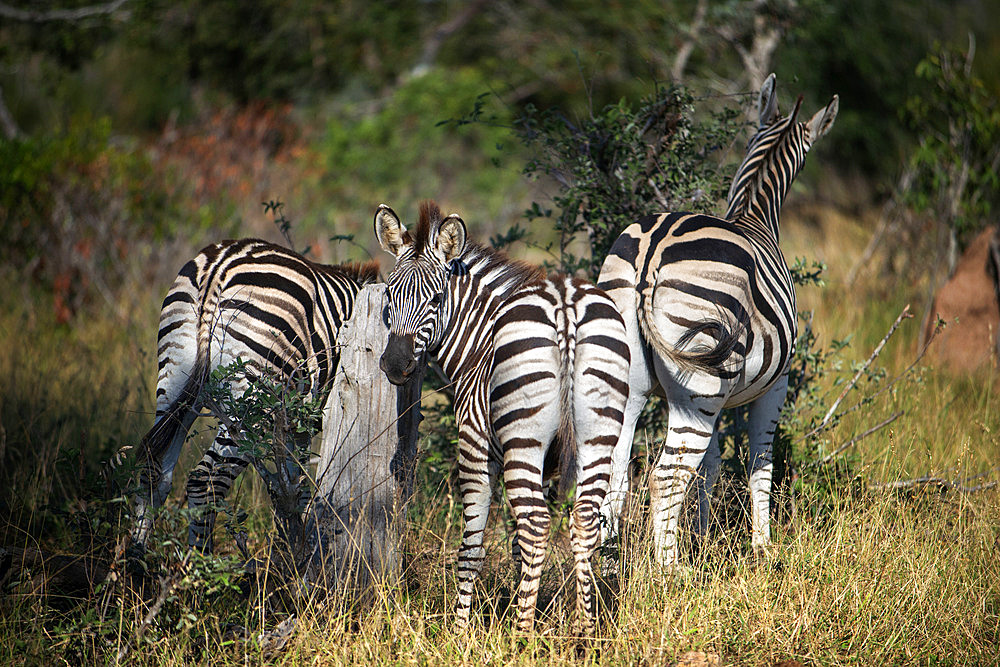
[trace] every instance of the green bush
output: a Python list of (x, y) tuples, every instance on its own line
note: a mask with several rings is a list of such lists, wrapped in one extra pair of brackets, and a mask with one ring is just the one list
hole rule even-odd
[(317, 147), (323, 167), (319, 179), (328, 207), (338, 210), (362, 209), (368, 216), (378, 202), (404, 202), (414, 210), (419, 199), (434, 198), (446, 203), (450, 197), (461, 196), (462, 215), (478, 223), (492, 219), (502, 212), (519, 180), (512, 154), (503, 149), (510, 136), (504, 127), (483, 124), (459, 127), (442, 121), (461, 115), (491, 83), (472, 68), (454, 70), (433, 70), (404, 82), (387, 98), (344, 104), (327, 124), (325, 133)]

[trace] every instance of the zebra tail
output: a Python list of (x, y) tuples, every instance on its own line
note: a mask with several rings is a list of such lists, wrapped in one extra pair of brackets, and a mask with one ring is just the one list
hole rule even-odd
[[(642, 304), (637, 313), (642, 335), (658, 355), (671, 362), (683, 371), (719, 374), (725, 370), (724, 366), (739, 342), (745, 326), (730, 327), (721, 316), (717, 319), (706, 319), (690, 328), (680, 337), (675, 345), (669, 344), (656, 326), (652, 311), (652, 295), (641, 294)], [(703, 333), (713, 337), (716, 341), (714, 346), (700, 346), (692, 350), (684, 350), (684, 346), (697, 336)]]
[(166, 409), (142, 439), (138, 449), (138, 460), (143, 464), (145, 471), (144, 481), (153, 482), (145, 478), (150, 471), (156, 471), (158, 478), (161, 460), (183, 424), (185, 413), (197, 409), (201, 392), (209, 377), (210, 365), (209, 354), (211, 338), (212, 317), (216, 309), (207, 300), (209, 286), (201, 283), (198, 287), (196, 319), (197, 323), (196, 343), (197, 347), (195, 362), (180, 394)]
[(207, 363), (203, 355), (199, 355), (198, 360), (179, 396), (171, 403), (141, 440), (138, 449), (138, 458), (147, 470), (159, 470), (159, 463), (183, 425), (183, 416), (189, 411), (195, 409), (201, 390), (208, 378)]
[(560, 385), (560, 422), (557, 434), (557, 444), (559, 448), (559, 477), (558, 496), (560, 500), (566, 499), (567, 495), (577, 482), (577, 443), (575, 430), (574, 389), (575, 343), (576, 339), (575, 322), (568, 312), (564, 311), (565, 316), (564, 339), (560, 347), (562, 374)]

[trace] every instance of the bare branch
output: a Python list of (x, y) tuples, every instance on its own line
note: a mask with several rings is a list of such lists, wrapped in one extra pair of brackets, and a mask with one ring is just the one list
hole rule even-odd
[(814, 432), (821, 430), (829, 423), (840, 404), (846, 396), (854, 387), (860, 379), (863, 374), (872, 364), (878, 356), (886, 343), (895, 332), (903, 320), (909, 318), (913, 317), (910, 311), (910, 306), (908, 303), (895, 321), (887, 333), (876, 347), (868, 359), (857, 372), (828, 410), (820, 424)]
[(3, 95), (2, 87), (0, 89), (0, 125), (3, 129), (4, 135), (8, 140), (12, 140), (18, 138), (21, 134), (20, 130), (6, 104)]
[(903, 411), (898, 411), (887, 419), (875, 426), (854, 437), (839, 447), (835, 450), (818, 461), (818, 463), (823, 464), (829, 463), (835, 457), (842, 453), (855, 444), (864, 438), (874, 433), (890, 424), (903, 415)]
[[(899, 480), (892, 482), (873, 482), (868, 485), (868, 490), (905, 490), (919, 488), (935, 487), (940, 491), (957, 491), (963, 493), (971, 493), (989, 490), (998, 487), (1000, 481), (993, 481), (967, 487), (963, 482), (968, 480), (961, 480), (955, 481), (936, 476), (923, 476), (908, 480)], [(995, 468), (987, 472), (994, 472)]]
[(433, 64), (438, 53), (446, 40), (461, 29), (487, 6), (487, 0), (471, 0), (454, 17), (436, 27), (424, 41), (424, 49), (418, 62), (410, 72), (410, 76), (419, 76), (427, 71)]
[(676, 83), (682, 83), (687, 64), (694, 49), (700, 38), (701, 33), (704, 27), (708, 6), (707, 0), (698, 0), (693, 20), (690, 27), (685, 30), (685, 40), (678, 49), (671, 70), (671, 78)]
[(75, 21), (94, 16), (109, 15), (117, 11), (129, 0), (115, 0), (108, 3), (71, 9), (54, 9), (42, 11), (35, 11), (20, 9), (0, 2), (0, 17), (27, 22), (40, 23), (54, 21)]
[[(156, 600), (150, 607), (145, 617), (137, 629), (134, 641), (135, 645), (139, 644), (145, 632), (155, 619), (162, 609), (169, 596), (185, 577), (187, 565), (193, 552), (189, 550), (184, 555), (178, 566), (178, 571), (169, 577), (159, 577), (160, 592)], [(128, 655), (132, 648), (132, 644), (124, 643), (117, 655), (117, 662), (121, 663)]]

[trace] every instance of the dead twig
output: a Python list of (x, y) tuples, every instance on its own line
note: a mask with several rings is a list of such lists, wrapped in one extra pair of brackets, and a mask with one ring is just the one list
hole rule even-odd
[(868, 490), (906, 490), (920, 488), (937, 487), (939, 491), (957, 491), (963, 493), (970, 493), (979, 492), (995, 488), (1000, 485), (1000, 481), (995, 480), (972, 486), (967, 486), (961, 482), (965, 480), (954, 481), (936, 476), (923, 476), (914, 479), (889, 482), (876, 482), (868, 484)]
[(875, 426), (855, 436), (832, 452), (818, 461), (819, 464), (825, 464), (830, 462), (834, 457), (839, 455), (864, 438), (874, 433), (890, 424), (903, 415), (903, 411), (898, 411), (887, 419)]
[(945, 323), (939, 320), (918, 354), (906, 368), (873, 394), (858, 402), (842, 412), (833, 419), (835, 409), (859, 378), (860, 373), (872, 363), (884, 344), (893, 333), (904, 317), (912, 317), (912, 313), (908, 315), (909, 305), (907, 305), (867, 362), (858, 372), (828, 412), (823, 421), (816, 427), (795, 441), (796, 445), (832, 427), (837, 421), (890, 390), (913, 370), (926, 354), (932, 342), (944, 327)]
[(186, 569), (192, 553), (189, 549), (184, 555), (178, 566), (178, 571), (169, 576), (163, 576), (159, 577), (160, 592), (157, 598), (150, 607), (146, 615), (136, 631), (134, 644), (125, 643), (118, 652), (116, 662), (121, 663), (126, 659), (132, 649), (133, 645), (138, 646), (144, 634), (160, 612), (171, 594), (186, 576)]
[(881, 352), (885, 345), (898, 328), (904, 319), (912, 318), (910, 311), (910, 305), (907, 304), (892, 325), (887, 333), (875, 348), (870, 356), (862, 366), (857, 371), (854, 376), (831, 406), (816, 430), (822, 430), (829, 423), (840, 404), (847, 395), (856, 385), (865, 371), (867, 371)]

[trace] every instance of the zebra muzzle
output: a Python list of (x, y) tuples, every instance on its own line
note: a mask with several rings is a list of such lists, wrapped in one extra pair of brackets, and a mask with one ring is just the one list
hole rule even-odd
[(379, 365), (389, 381), (397, 386), (405, 383), (417, 368), (418, 361), (414, 354), (413, 343), (413, 336), (409, 334), (405, 335), (390, 334), (384, 352), (380, 359)]

